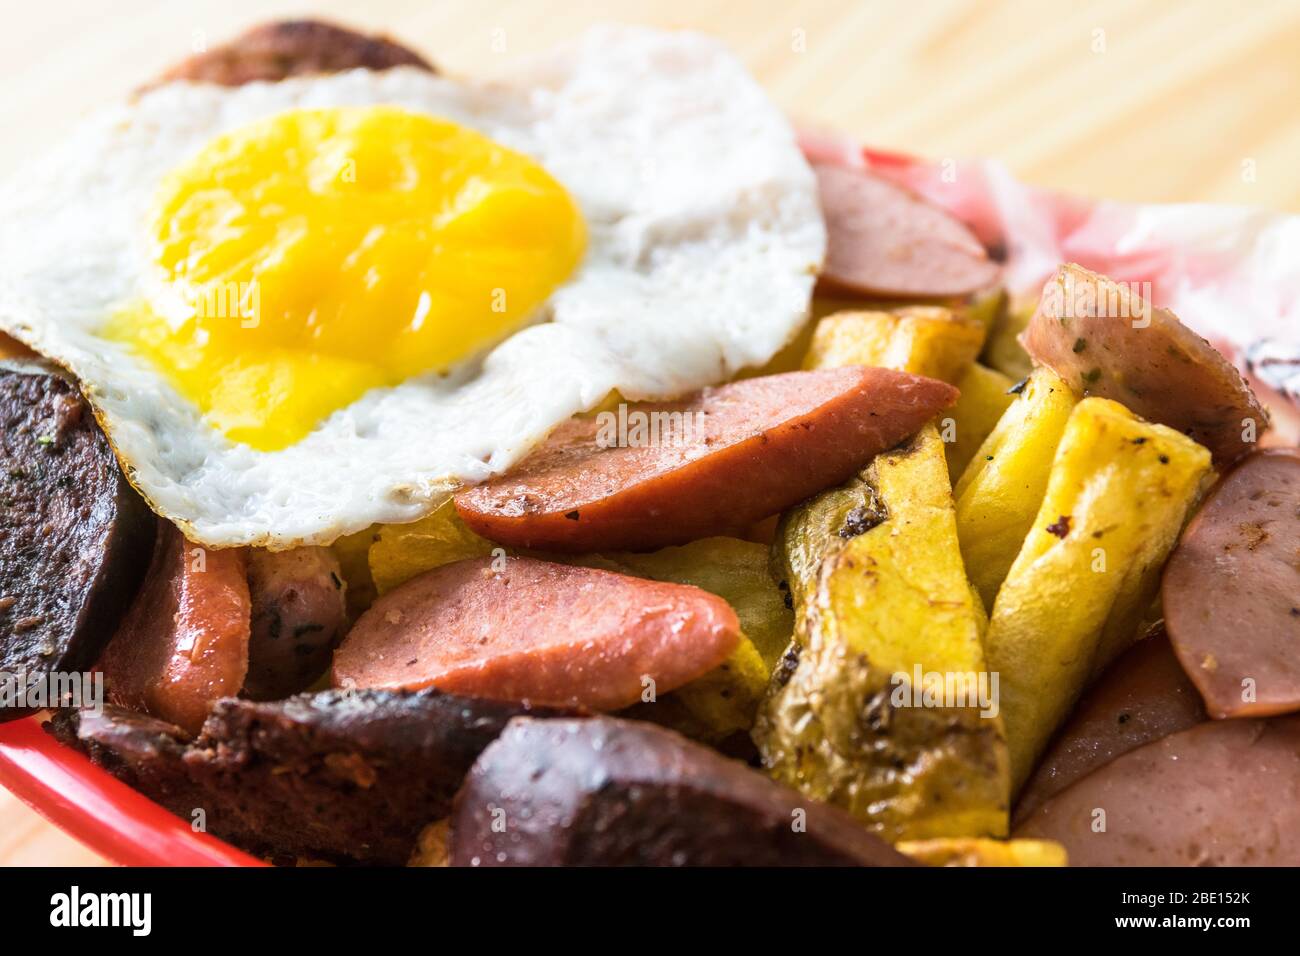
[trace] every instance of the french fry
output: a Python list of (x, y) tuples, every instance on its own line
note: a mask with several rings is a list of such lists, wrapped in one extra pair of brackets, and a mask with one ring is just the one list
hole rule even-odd
[[(616, 552), (602, 555), (605, 563), (593, 565), (640, 577), (698, 587), (725, 599), (736, 612), (742, 631), (753, 643), (769, 674), (789, 644), (794, 626), (794, 617), (771, 575), (768, 566), (768, 549), (762, 544), (728, 537), (712, 537), (647, 553)], [(579, 563), (593, 563), (579, 557)]]
[(1158, 585), (1160, 570), (1210, 469), (1209, 451), (1172, 429), (1142, 421), (1116, 402), (1090, 397), (1078, 403), (1068, 421), (1053, 462), (1046, 491), (1031, 528), (994, 602), (985, 643), (990, 668), (998, 673), (1014, 787), (1022, 784), (1049, 738), (1092, 675), (1135, 638)]
[(577, 558), (579, 563), (640, 577), (696, 586), (724, 598), (736, 612), (742, 631), (741, 641), (728, 660), (712, 671), (652, 703), (639, 704), (629, 715), (666, 725), (690, 737), (709, 743), (720, 743), (735, 733), (749, 733), (772, 673), (791, 640), (795, 620), (768, 569), (768, 549), (761, 544), (727, 537), (713, 537), (648, 553), (618, 552)]
[[(943, 444), (931, 425), (905, 447), (878, 456), (857, 481), (811, 500), (786, 515), (778, 532), (776, 566), (788, 568), (806, 561), (819, 569), (806, 585), (789, 585), (796, 596), (798, 660), (792, 674), (780, 672), (760, 713), (754, 736), (770, 774), (812, 797), (841, 805), (887, 839), (1006, 834), (1009, 791), (1006, 747), (996, 714), (982, 715), (975, 689), (987, 676), (981, 638), (983, 616), (962, 569)], [(970, 698), (915, 701), (932, 675), (969, 680)], [(878, 500), (876, 512), (857, 511), (852, 501)]]
[(381, 526), (375, 525), (353, 534), (341, 537), (330, 546), (339, 562), (346, 585), (346, 597), (348, 614), (354, 620), (369, 607), (377, 595), (369, 564), (369, 550)]
[(1019, 341), (1019, 336), (1027, 327), (1037, 307), (1037, 297), (1010, 302), (992, 321), (980, 358), (981, 362), (1017, 381), (1029, 375), (1033, 368), (1032, 360)]
[(696, 739), (711, 743), (719, 743), (736, 733), (748, 733), (753, 727), (757, 711), (770, 679), (770, 672), (754, 643), (743, 633), (740, 642), (726, 662), (703, 676), (679, 688), (669, 696), (676, 698), (688, 719), (677, 729)]
[(946, 440), (945, 447), (950, 477), (954, 482), (958, 480), (984, 441), (996, 426), (1004, 413), (1014, 400), (1014, 395), (1010, 393), (1013, 383), (1006, 375), (978, 363), (973, 363), (956, 383), (961, 393), (957, 402), (941, 422), (941, 430), (946, 429), (950, 420), (952, 429), (951, 440)]
[(1058, 444), (1076, 400), (1069, 388), (1049, 369), (1038, 369), (1029, 377), (1018, 397), (1008, 408), (969, 463), (955, 487), (958, 534), (965, 566), (986, 607), (991, 609), (998, 590), (1019, 553), (1040, 506)]
[(937, 306), (908, 306), (892, 311), (867, 311), (841, 312), (824, 318), (816, 325), (804, 364), (806, 369), (859, 365), (885, 367), (955, 383), (975, 359), (984, 341), (985, 328), (982, 322)]
[(928, 840), (900, 842), (894, 847), (900, 852), (928, 866), (951, 867), (1063, 867), (1069, 865), (1065, 848), (1055, 841), (1030, 839), (995, 840), (982, 838), (941, 838)]
[(377, 526), (368, 554), (371, 575), (378, 594), (383, 594), (421, 573), (457, 561), (491, 554), (494, 546), (491, 542), (477, 535), (465, 526), (450, 499), (423, 518), (407, 524), (388, 524)]

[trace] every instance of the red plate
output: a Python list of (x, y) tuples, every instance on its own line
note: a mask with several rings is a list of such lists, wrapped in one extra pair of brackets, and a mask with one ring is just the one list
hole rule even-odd
[(0, 724), (0, 782), (37, 812), (110, 861), (124, 865), (165, 866), (261, 866), (265, 863), (207, 834), (193, 831), (185, 822), (91, 763), (88, 758), (61, 744), (41, 729), (38, 717)]

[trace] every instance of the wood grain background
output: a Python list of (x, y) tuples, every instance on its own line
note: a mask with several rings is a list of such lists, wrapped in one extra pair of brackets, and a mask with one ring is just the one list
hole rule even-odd
[[(708, 31), (725, 39), (787, 112), (802, 121), (848, 132), (871, 144), (935, 157), (984, 156), (1001, 158), (1024, 181), (1086, 194), (1136, 201), (1197, 201), (1243, 203), (1300, 212), (1300, 4), (1292, 0), (1223, 0), (1136, 2), (925, 0), (551, 0), (319, 0), (313, 4), (224, 0), (115, 0), (4, 0), (0, 44), (6, 90), (0, 101), (0, 176), (60, 137), (83, 113), (114, 100), (175, 59), (267, 17), (313, 12), (361, 27), (386, 31), (422, 50), (447, 73), (508, 71), (513, 60), (567, 37), (593, 20), (619, 20)], [(96, 858), (0, 790), (0, 864), (93, 863)]]

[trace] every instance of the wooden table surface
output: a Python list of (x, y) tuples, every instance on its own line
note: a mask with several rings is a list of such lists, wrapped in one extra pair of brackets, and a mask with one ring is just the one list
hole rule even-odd
[[(224, 0), (118, 0), (111, 4), (82, 0), (4, 0), (0, 49), (7, 93), (0, 100), (0, 176), (57, 139), (81, 114), (112, 101), (173, 60), (274, 14), (299, 15), (306, 9), (363, 28), (384, 30), (417, 47), (452, 75), (509, 69), (512, 60), (565, 38), (589, 21), (618, 20), (703, 30), (724, 38), (784, 108), (800, 120), (852, 133), (867, 143), (936, 157), (997, 156), (1025, 181), (1086, 194), (1136, 201), (1199, 201), (1244, 203), (1300, 212), (1300, 112), (1295, 107), (1300, 81), (1300, 3), (1227, 0), (1132, 2), (924, 0), (551, 0), (319, 0), (315, 4)], [(92, 864), (96, 858), (0, 790), (0, 864)]]

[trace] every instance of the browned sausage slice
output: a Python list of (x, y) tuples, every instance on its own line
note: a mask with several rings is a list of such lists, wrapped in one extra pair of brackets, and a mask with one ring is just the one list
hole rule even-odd
[(724, 600), (698, 588), (513, 556), (497, 568), (495, 557), (462, 561), (426, 572), (384, 595), (357, 622), (335, 655), (333, 673), (335, 686), (410, 688), (429, 686), (473, 696), (601, 710), (618, 710), (641, 700), (652, 679), (655, 693), (664, 693), (707, 673), (725, 660), (739, 642), (739, 621)]
[[(555, 551), (646, 550), (714, 535), (742, 536), (750, 525), (850, 476), (870, 458), (905, 439), (958, 397), (957, 390), (939, 381), (881, 368), (847, 367), (754, 378), (706, 390), (682, 402), (629, 405), (617, 415), (573, 419), (560, 426), (539, 449), (507, 473), (458, 495), (455, 504), (466, 525), (482, 536), (507, 544)], [(659, 439), (637, 439), (660, 422)]]
[(303, 547), (280, 552), (251, 549), (248, 553), (248, 574), (251, 604), (251, 628), (248, 672), (243, 689), (246, 696), (258, 701), (283, 698), (307, 688), (328, 669), (334, 648), (347, 630), (346, 592), (338, 559), (328, 547)]
[(250, 601), (244, 549), (211, 550), (189, 543), (173, 525), (163, 521), (145, 582), (99, 662), (110, 701), (166, 720), (197, 734), (213, 701), (240, 692), (247, 671), (250, 627)]
[(820, 277), (822, 284), (835, 291), (878, 297), (951, 297), (967, 295), (991, 287), (998, 281), (1000, 269), (973, 234), (950, 214), (873, 172), (815, 163), (821, 204), (828, 231), (828, 254)]
[(93, 664), (124, 613), (143, 576), (154, 534), (155, 518), (125, 480), (108, 443), (75, 386), (45, 365), (0, 364), (0, 672), (32, 689), (29, 695), (0, 695), (0, 720), (12, 719), (42, 708), (59, 688), (48, 676), (85, 671)]
[(1176, 654), (1214, 717), (1262, 716), (1300, 710), (1300, 450), (1272, 449), (1248, 456), (1219, 483), (1185, 531), (1165, 569), (1162, 585), (1163, 612)]
[(1079, 392), (1115, 400), (1147, 419), (1173, 427), (1210, 449), (1219, 467), (1257, 448), (1255, 441), (1268, 426), (1267, 415), (1236, 368), (1202, 338), (1183, 325), (1171, 311), (1155, 307), (1126, 286), (1073, 264), (1066, 264), (1046, 283), (1036, 311), (1020, 340), (1035, 361), (1048, 366)]
[(1065, 845), (1071, 866), (1185, 866), (1300, 865), (1300, 717), (1207, 722), (1125, 754), (1066, 789), (1038, 809), (1014, 832), (1017, 837), (1052, 839)]
[(1016, 808), (1016, 822), (1024, 819), (1049, 798), (1117, 757), (1147, 743), (1192, 727), (1207, 719), (1199, 696), (1176, 657), (1162, 628), (1117, 658), (1082, 698), (1054, 740), (1021, 793)]
[(467, 866), (636, 865), (665, 866), (781, 865), (896, 866), (915, 865), (842, 811), (814, 801), (673, 732), (648, 723), (607, 718), (543, 721), (521, 717), (511, 722), (501, 736), (482, 753), (457, 797), (452, 819), (451, 864)]
[(195, 808), (203, 808), (209, 831), (251, 852), (292, 860), (296, 857), (402, 866), (410, 855), (422, 826), (449, 814), (453, 796), (476, 757), (516, 715), (550, 713), (510, 704), (468, 699), (428, 690), (411, 693), (379, 691), (327, 691), (264, 704), (231, 698), (217, 701), (197, 741), (174, 725), (109, 706), (102, 713), (66, 711), (46, 727), (60, 739), (84, 751), (112, 773), (190, 823)]
[(410, 66), (430, 71), (434, 68), (417, 53), (383, 36), (371, 36), (318, 20), (285, 20), (258, 25), (229, 41), (197, 54), (166, 70), (153, 85), (180, 80), (236, 86), (255, 81), (277, 81), (293, 76), (329, 73), (358, 68), (382, 70), (398, 66)]

